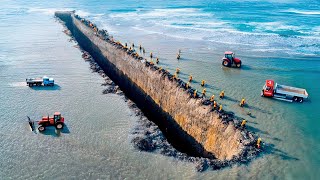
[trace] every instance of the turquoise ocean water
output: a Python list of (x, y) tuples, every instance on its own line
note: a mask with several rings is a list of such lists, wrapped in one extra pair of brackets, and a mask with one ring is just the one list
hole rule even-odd
[[(0, 103), (0, 179), (107, 179), (111, 178), (158, 179), (318, 179), (320, 167), (320, 41), (320, 2), (316, 0), (260, 0), (208, 1), (204, 0), (184, 1), (136, 1), (65, 1), (61, 2), (43, 1), (10, 1), (5, 0), (0, 2)], [(226, 110), (232, 110), (239, 116), (248, 120), (248, 127), (263, 139), (270, 149), (247, 165), (238, 165), (218, 171), (207, 171), (203, 173), (197, 173), (192, 163), (181, 162), (174, 159), (157, 154), (138, 152), (132, 146), (130, 133), (137, 120), (122, 98), (116, 95), (101, 95), (103, 78), (90, 72), (89, 64), (83, 61), (80, 52), (63, 32), (63, 28), (52, 15), (57, 10), (76, 10), (76, 13), (93, 21), (100, 27), (108, 30), (114, 37), (122, 42), (141, 44), (147, 49), (147, 55), (151, 52), (161, 60), (159, 65), (173, 73), (178, 66), (181, 70), (179, 77), (186, 80), (191, 73), (196, 82), (191, 85), (201, 91), (200, 83), (202, 79), (206, 80), (208, 94), (218, 95), (221, 90), (225, 91), (227, 99), (220, 101)], [(310, 99), (302, 104), (284, 102), (260, 97), (261, 88), (266, 79), (273, 79), (279, 83), (307, 89)], [(66, 118), (69, 132), (57, 137), (54, 133), (40, 134), (29, 133), (26, 122), (26, 116), (36, 119), (60, 110)], [(45, 75), (54, 77), (58, 86), (53, 89), (31, 89), (25, 86), (24, 81), (26, 77), (35, 77)], [(221, 68), (221, 58), (226, 50), (234, 51), (243, 62), (242, 70)], [(249, 107), (240, 109), (238, 102), (243, 96), (247, 100)], [(182, 52), (182, 58), (179, 62), (175, 58), (179, 48)], [(247, 115), (248, 110), (252, 113), (251, 117)]]

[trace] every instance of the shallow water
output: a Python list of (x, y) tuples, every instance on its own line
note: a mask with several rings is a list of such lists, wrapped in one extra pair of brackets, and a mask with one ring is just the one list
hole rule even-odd
[[(319, 2), (315, 1), (244, 1), (220, 1), (213, 3), (206, 1), (170, 1), (170, 3), (156, 1), (140, 2), (122, 2), (114, 1), (101, 3), (88, 1), (55, 3), (43, 1), (37, 2), (19, 2), (3, 1), (0, 13), (0, 87), (0, 114), (2, 118), (0, 122), (0, 170), (1, 179), (15, 178), (22, 179), (56, 178), (81, 179), (111, 178), (158, 179), (170, 178), (181, 179), (201, 179), (206, 178), (229, 179), (247, 178), (258, 179), (315, 179), (319, 174), (320, 162), (319, 153), (320, 127), (318, 107), (320, 107), (320, 38), (320, 23)], [(97, 74), (91, 73), (88, 63), (83, 61), (80, 52), (63, 32), (63, 28), (53, 17), (53, 11), (63, 9), (77, 9), (77, 13), (92, 20), (123, 42), (142, 44), (149, 55), (150, 51), (161, 59), (159, 65), (173, 73), (178, 66), (181, 70), (179, 77), (186, 80), (191, 73), (196, 82), (191, 85), (201, 90), (199, 84), (203, 78), (207, 81), (207, 95), (218, 94), (223, 89), (228, 99), (220, 101), (225, 109), (235, 111), (237, 115), (248, 120), (248, 128), (254, 131), (272, 148), (248, 165), (241, 165), (219, 171), (196, 172), (193, 164), (179, 161), (157, 154), (138, 152), (132, 146), (130, 133), (137, 120), (122, 98), (116, 95), (102, 95), (102, 78)], [(260, 97), (260, 91), (264, 81), (269, 78), (283, 84), (306, 88), (310, 96), (310, 100), (302, 104), (284, 102)], [(54, 111), (61, 111), (66, 119), (69, 132), (63, 133), (58, 137), (51, 128), (46, 134), (34, 134), (29, 131), (26, 121), (26, 115), (35, 120)], [(47, 75), (56, 79), (56, 88), (29, 88), (24, 85), (24, 78)], [(222, 68), (220, 60), (225, 50), (232, 50), (244, 61), (242, 70)], [(246, 98), (249, 108), (239, 108), (238, 102), (242, 97)], [(179, 48), (183, 51), (181, 61), (174, 60)], [(252, 112), (252, 118), (246, 115), (248, 111)]]

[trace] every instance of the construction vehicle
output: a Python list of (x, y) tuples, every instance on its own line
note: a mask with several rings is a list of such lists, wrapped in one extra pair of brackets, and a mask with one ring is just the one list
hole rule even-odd
[(36, 78), (28, 78), (27, 77), (26, 82), (29, 87), (36, 86), (54, 86), (54, 79), (52, 78), (50, 78), (46, 76), (42, 77)]
[(64, 125), (64, 117), (60, 115), (62, 114), (59, 112), (55, 112), (54, 115), (49, 117), (49, 115), (47, 116), (43, 116), (41, 120), (39, 121), (38, 122), (38, 128), (39, 132), (41, 132), (45, 131), (47, 126), (55, 126), (55, 128), (59, 130), (63, 129)]
[(240, 68), (242, 64), (241, 60), (238, 58), (236, 58), (234, 53), (230, 51), (226, 51), (224, 54), (224, 56), (222, 60), (222, 65), (226, 67), (229, 67), (234, 66), (238, 68)]
[(285, 85), (275, 84), (273, 80), (266, 80), (266, 82), (262, 89), (261, 96), (266, 97), (271, 97), (277, 99), (283, 100), (291, 102), (293, 101), (302, 103), (304, 100), (308, 98), (308, 94), (306, 90), (306, 89), (299, 88), (287, 86)]

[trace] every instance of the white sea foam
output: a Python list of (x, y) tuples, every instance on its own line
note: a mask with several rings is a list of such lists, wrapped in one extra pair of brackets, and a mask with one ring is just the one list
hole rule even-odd
[[(67, 8), (45, 8), (33, 7), (35, 8), (30, 8), (26, 11), (29, 13), (39, 13), (47, 15), (55, 15), (53, 14), (57, 11), (72, 11), (75, 9)], [(76, 14), (80, 15), (78, 16), (87, 17), (92, 15), (94, 15), (86, 11), (80, 10), (76, 10)], [(94, 14), (97, 15), (101, 15), (99, 14)]]
[(193, 8), (179, 8), (175, 9), (162, 9), (144, 10), (140, 9), (133, 12), (119, 13), (113, 13), (109, 15), (112, 18), (116, 18), (133, 19), (131, 18), (138, 19), (158, 19), (156, 18), (163, 19), (168, 19), (180, 17), (209, 17), (213, 15), (213, 14), (203, 12), (199, 9)]
[(9, 86), (16, 87), (27, 87), (26, 82), (12, 82), (14, 83), (10, 83)]
[(86, 11), (80, 10), (76, 10), (76, 12), (75, 13), (80, 16), (83, 17), (87, 17), (91, 15), (92, 14)]
[(319, 36), (320, 34), (320, 26), (317, 26), (312, 29), (314, 34), (318, 37), (316, 38), (320, 38)]
[(299, 14), (308, 15), (320, 15), (320, 11), (313, 11), (307, 10), (309, 11), (303, 10), (289, 9), (285, 11), (282, 12), (287, 12)]
[(39, 13), (47, 15), (55, 15), (53, 14), (57, 11), (72, 11), (72, 9), (68, 8), (45, 8), (33, 7), (35, 8), (30, 8), (26, 11), (29, 13)]
[(303, 29), (303, 25), (301, 26), (286, 25), (286, 22), (278, 21), (274, 21), (276, 22), (255, 22), (245, 23), (247, 24), (255, 27), (257, 30), (262, 31), (270, 30), (270, 31), (287, 30), (294, 30), (296, 31), (301, 29), (302, 27)]
[[(112, 22), (115, 22), (110, 24), (128, 24), (129, 27), (147, 34), (157, 34), (179, 39), (200, 40), (221, 44), (236, 48), (240, 47), (248, 49), (256, 49), (253, 51), (266, 52), (273, 52), (284, 51), (289, 53), (296, 51), (301, 47), (303, 47), (305, 53), (314, 53), (314, 44), (319, 43), (319, 39), (314, 37), (318, 36), (320, 28), (315, 28), (311, 31), (308, 26), (304, 25), (297, 26), (289, 24), (285, 21), (255, 22), (242, 23), (245, 25), (253, 26), (252, 32), (242, 31), (236, 28), (232, 22), (216, 18), (214, 14), (205, 12), (203, 10), (195, 8), (178, 8), (176, 9), (151, 9), (153, 10), (140, 9), (133, 12), (114, 12), (109, 15)], [(276, 33), (276, 31), (293, 31), (299, 33), (294, 36), (282, 36)]]

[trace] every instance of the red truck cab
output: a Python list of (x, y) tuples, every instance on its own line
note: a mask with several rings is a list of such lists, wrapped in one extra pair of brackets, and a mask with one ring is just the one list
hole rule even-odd
[(264, 86), (263, 87), (262, 91), (261, 96), (269, 97), (273, 97), (274, 95), (274, 81), (272, 80), (266, 80), (266, 82)]

